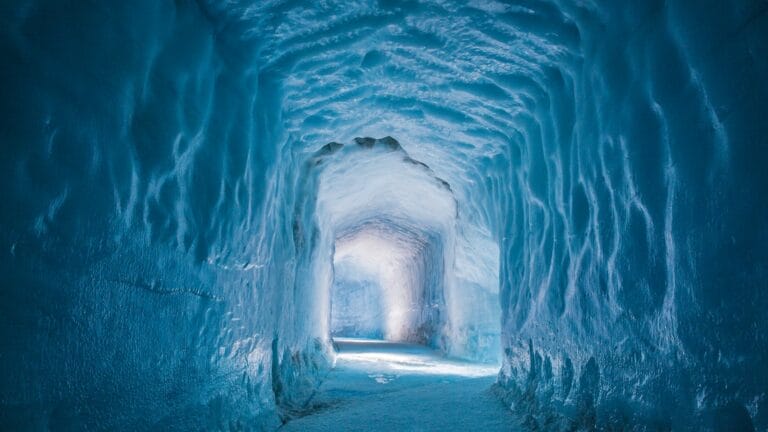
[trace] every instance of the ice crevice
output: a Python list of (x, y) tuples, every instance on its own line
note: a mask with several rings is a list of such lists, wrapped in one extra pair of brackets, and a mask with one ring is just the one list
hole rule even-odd
[(492, 392), (523, 427), (535, 430), (760, 430), (768, 428), (768, 290), (768, 171), (764, 170), (768, 132), (768, 6), (761, 0), (708, 1), (494, 0), (208, 1), (82, 3), (26, 0), (0, 5), (0, 173), (0, 351), (0, 430), (274, 430), (328, 396), (328, 377), (379, 377), (378, 385), (402, 385), (382, 372), (354, 369), (369, 353), (339, 356), (332, 339), (371, 338), (430, 350), (428, 355), (497, 370)]

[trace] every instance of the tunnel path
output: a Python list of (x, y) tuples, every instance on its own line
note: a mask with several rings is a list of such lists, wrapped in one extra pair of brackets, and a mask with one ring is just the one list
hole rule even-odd
[(321, 386), (312, 403), (315, 408), (305, 416), (291, 420), (281, 428), (280, 432), (293, 431), (507, 431), (521, 429), (516, 425), (511, 412), (490, 392), (498, 367), (447, 360), (434, 351), (421, 346), (386, 342), (336, 338), (339, 352), (336, 366)]

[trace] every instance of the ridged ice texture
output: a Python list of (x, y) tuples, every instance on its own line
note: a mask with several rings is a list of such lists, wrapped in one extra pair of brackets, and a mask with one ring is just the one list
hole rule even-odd
[(271, 375), (273, 331), (280, 308), (276, 297), (286, 277), (271, 269), (271, 260), (284, 267), (291, 257), (280, 238), (290, 245), (290, 222), (282, 231), (265, 204), (274, 198), (275, 145), (266, 146), (265, 114), (271, 103), (259, 93), (258, 69), (244, 53), (253, 48), (236, 34), (221, 34), (199, 6), (149, 1), (97, 4), (52, 2), (5, 2), (0, 8), (0, 133), (2, 182), (0, 284), (0, 430), (184, 430), (277, 427)]
[[(470, 238), (463, 250), (498, 250), (504, 356), (499, 392), (528, 423), (548, 430), (599, 427), (690, 430), (768, 428), (768, 296), (765, 289), (768, 259), (767, 82), (768, 6), (759, 0), (713, 1), (356, 1), (310, 3), (242, 0), (225, 2), (116, 2), (112, 5), (24, 2), (0, 6), (2, 173), (0, 305), (2, 426), (62, 429), (222, 428), (275, 424), (274, 403), (293, 408), (322, 372), (327, 343), (309, 330), (328, 314), (307, 314), (305, 282), (316, 272), (312, 233), (330, 235), (312, 215), (317, 184), (305, 166), (322, 144), (365, 136), (398, 138), (409, 154), (451, 185), (458, 209), (457, 242)], [(493, 262), (456, 249), (456, 269), (485, 287), (483, 270)]]

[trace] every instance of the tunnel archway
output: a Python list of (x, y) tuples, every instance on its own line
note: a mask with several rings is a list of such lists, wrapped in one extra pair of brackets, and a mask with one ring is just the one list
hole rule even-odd
[[(317, 151), (306, 167), (306, 180), (303, 187), (307, 197), (297, 215), (312, 214), (312, 220), (295, 223), (309, 223), (312, 241), (307, 241), (304, 282), (311, 290), (309, 295), (328, 305), (324, 308), (314, 308), (319, 326), (327, 337), (333, 332), (333, 293), (338, 292), (333, 261), (354, 252), (361, 265), (350, 267), (363, 272), (365, 265), (369, 267), (367, 273), (378, 272), (377, 283), (396, 284), (377, 288), (384, 310), (359, 311), (356, 318), (365, 321), (381, 313), (381, 336), (387, 339), (424, 343), (452, 355), (493, 363), (500, 358), (500, 308), (498, 294), (498, 249), (483, 228), (457, 230), (460, 213), (450, 185), (438, 177), (430, 167), (410, 157), (398, 141), (390, 137), (380, 138), (357, 138), (348, 146), (333, 142)], [(398, 265), (382, 273), (376, 254), (382, 250), (367, 247), (362, 235), (382, 241), (399, 254)], [(344, 299), (336, 299), (337, 311), (344, 310)], [(464, 221), (463, 225), (472, 225), (472, 221)]]
[(363, 223), (337, 237), (334, 246), (334, 276), (331, 300), (331, 335), (345, 337), (364, 337), (401, 342), (411, 342), (427, 344), (435, 340), (441, 323), (440, 313), (444, 311), (444, 270), (440, 264), (444, 258), (432, 256), (443, 252), (438, 234), (427, 232), (418, 232), (409, 227), (397, 225), (395, 221), (379, 219)]

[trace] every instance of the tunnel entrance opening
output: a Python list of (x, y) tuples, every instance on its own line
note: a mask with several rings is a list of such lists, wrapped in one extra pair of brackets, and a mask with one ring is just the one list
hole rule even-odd
[(434, 342), (443, 303), (442, 272), (430, 273), (434, 260), (443, 261), (433, 254), (441, 252), (436, 247), (437, 235), (401, 225), (389, 220), (368, 221), (336, 239), (333, 260), (334, 275), (331, 290), (331, 337), (351, 337), (426, 344)]
[(306, 262), (308, 280), (318, 302), (308, 301), (307, 312), (317, 317), (315, 331), (330, 339), (344, 337), (366, 338), (427, 346), (447, 355), (479, 362), (499, 364), (500, 356), (499, 249), (478, 210), (464, 190), (456, 190), (426, 164), (412, 158), (394, 138), (386, 137), (379, 139), (357, 137), (352, 145), (329, 143), (316, 152), (307, 167), (307, 195), (317, 197), (302, 203), (307, 207), (296, 212), (315, 220), (317, 231), (305, 239), (312, 248)]
[(400, 289), (402, 285), (400, 269), (396, 268), (398, 259), (398, 250), (394, 250), (391, 244), (382, 239), (371, 236), (367, 236), (337, 244), (333, 258), (334, 276), (331, 297), (331, 335), (335, 338), (343, 337), (352, 338), (383, 339), (388, 332), (386, 326), (394, 305), (391, 304), (392, 291)]

